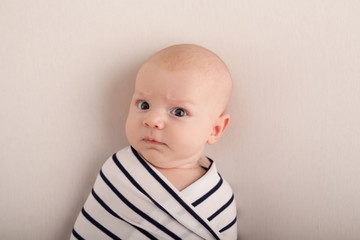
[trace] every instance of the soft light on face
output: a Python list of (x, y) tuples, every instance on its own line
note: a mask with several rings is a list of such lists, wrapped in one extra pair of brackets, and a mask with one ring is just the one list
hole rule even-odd
[(218, 118), (218, 111), (211, 100), (214, 90), (212, 86), (207, 84), (202, 78), (203, 74), (195, 70), (182, 70), (170, 71), (158, 65), (151, 63), (147, 63), (142, 67), (137, 76), (134, 94), (132, 99), (126, 124), (126, 134), (129, 142), (139, 153), (144, 158), (156, 167), (162, 168), (185, 167), (191, 167), (196, 164), (201, 155), (207, 141), (213, 131), (214, 124)]

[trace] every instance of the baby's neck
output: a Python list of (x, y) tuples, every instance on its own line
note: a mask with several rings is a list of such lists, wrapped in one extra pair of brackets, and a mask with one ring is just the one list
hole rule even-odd
[(197, 165), (191, 168), (157, 168), (172, 184), (174, 186), (180, 191), (181, 191), (193, 183), (204, 175), (206, 171), (199, 165)]

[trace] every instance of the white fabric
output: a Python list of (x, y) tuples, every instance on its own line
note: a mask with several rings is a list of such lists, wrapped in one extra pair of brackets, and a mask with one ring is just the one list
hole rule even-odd
[(229, 185), (218, 173), (214, 161), (202, 158), (201, 163), (208, 171), (198, 180), (180, 192), (155, 168), (142, 159), (133, 148), (127, 147), (115, 154), (105, 162), (97, 178), (92, 191), (87, 200), (75, 223), (71, 239), (192, 239), (236, 239), (237, 234), (236, 223), (236, 207), (233, 193)]

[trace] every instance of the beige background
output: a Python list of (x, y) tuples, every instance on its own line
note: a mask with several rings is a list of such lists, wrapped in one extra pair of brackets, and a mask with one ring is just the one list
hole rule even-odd
[(323, 1), (319, 0), (254, 0), (250, 1), (234, 0), (223, 1), (207, 0), (160, 0), (21, 1), (1, 0), (0, 5), (0, 212), (0, 239), (67, 239), (77, 215), (90, 190), (101, 165), (113, 152), (127, 145), (124, 133), (124, 123), (136, 72), (143, 60), (156, 50), (177, 43), (193, 43), (202, 45), (218, 53), (228, 65), (234, 78), (234, 90), (229, 109), (232, 119), (230, 127), (220, 142), (208, 149), (208, 154), (216, 160), (222, 174), (233, 186), (238, 207), (238, 226), (240, 238), (245, 240), (334, 239), (360, 239), (360, 106), (360, 2), (356, 0)]

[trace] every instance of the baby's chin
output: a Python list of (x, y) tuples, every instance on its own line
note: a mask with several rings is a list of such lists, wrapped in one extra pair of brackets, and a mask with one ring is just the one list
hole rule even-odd
[(167, 154), (159, 151), (155, 149), (147, 149), (142, 151), (142, 150), (138, 151), (139, 155), (147, 162), (151, 165), (158, 169), (168, 169), (179, 168), (183, 168), (187, 167), (188, 163), (183, 163), (180, 159), (176, 159), (173, 155), (172, 157), (171, 154)]
[(173, 163), (167, 159), (165, 161), (165, 158), (158, 153), (156, 153), (150, 152), (154, 150), (148, 150), (144, 153), (140, 153), (140, 155), (143, 159), (156, 168), (172, 168), (176, 167), (176, 164)]

